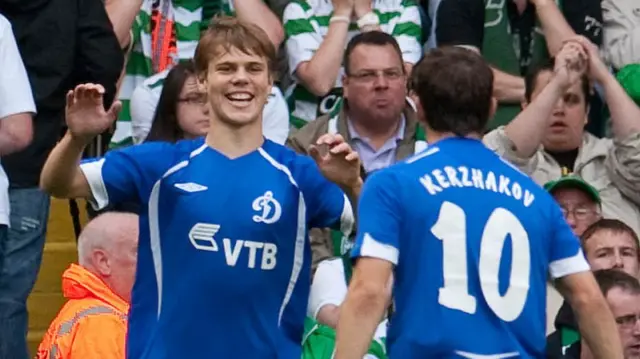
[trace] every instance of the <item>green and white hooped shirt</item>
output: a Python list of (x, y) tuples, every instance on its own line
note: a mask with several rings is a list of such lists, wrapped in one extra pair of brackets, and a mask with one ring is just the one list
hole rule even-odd
[[(328, 31), (329, 23), (333, 10), (331, 0), (295, 0), (288, 4), (284, 11), (283, 20), (286, 37), (285, 41), (290, 71), (295, 81), (295, 71), (302, 62), (310, 61), (320, 46)], [(420, 13), (417, 4), (411, 0), (373, 0), (373, 10), (379, 17), (381, 30), (393, 36), (397, 40), (403, 55), (404, 62), (413, 64), (420, 59), (423, 53), (421, 43), (422, 34)], [(298, 128), (324, 114), (329, 113), (339, 105), (342, 94), (342, 86), (341, 79), (343, 72), (342, 68), (333, 89), (320, 99), (307, 90), (299, 83), (295, 83), (285, 92), (291, 113), (291, 123)], [(353, 22), (349, 27), (348, 40), (360, 32)]]

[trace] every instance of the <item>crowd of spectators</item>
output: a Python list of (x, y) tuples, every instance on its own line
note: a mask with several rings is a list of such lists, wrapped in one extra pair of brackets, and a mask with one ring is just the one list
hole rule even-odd
[[(305, 0), (285, 1), (231, 0), (1, 0), (0, 5), (0, 247), (0, 359), (28, 359), (26, 301), (38, 275), (46, 234), (50, 198), (37, 187), (43, 163), (64, 130), (65, 94), (80, 83), (96, 83), (105, 87), (105, 109), (117, 98), (122, 102), (116, 125), (88, 149), (87, 156), (148, 141), (177, 141), (204, 135), (208, 128), (208, 98), (200, 87), (192, 59), (201, 33), (215, 15), (226, 14), (257, 24), (280, 52), (279, 72), (263, 115), (263, 136), (303, 154), (323, 133), (341, 134), (361, 156), (364, 176), (426, 149), (425, 132), (418, 120), (421, 110), (411, 94), (411, 71), (424, 53), (437, 46), (460, 46), (481, 54), (494, 70), (494, 95), (500, 105), (484, 140), (486, 144), (553, 194), (576, 235), (581, 236), (585, 254), (594, 269), (618, 269), (632, 277), (627, 278), (604, 271), (597, 278), (612, 308), (631, 299), (640, 311), (638, 236), (640, 232), (640, 77), (640, 3), (634, 0)], [(325, 358), (317, 346), (329, 347), (350, 276), (349, 238), (338, 231), (319, 228), (310, 233), (314, 270), (304, 346), (308, 358)], [(549, 357), (580, 357), (580, 337), (570, 310), (549, 287)], [(579, 35), (589, 57), (589, 71), (567, 91), (551, 91), (555, 57), (565, 41)], [(638, 311), (619, 317), (620, 331), (631, 330), (627, 358), (640, 358)], [(369, 356), (384, 358), (385, 322), (378, 328)], [(124, 305), (107, 303), (109, 315), (125, 312)], [(81, 314), (93, 304), (84, 304), (64, 308)], [(96, 279), (82, 268), (72, 267), (78, 277)], [(56, 333), (47, 333), (46, 349), (56, 345)], [(135, 211), (137, 206), (124, 204), (120, 210)]]

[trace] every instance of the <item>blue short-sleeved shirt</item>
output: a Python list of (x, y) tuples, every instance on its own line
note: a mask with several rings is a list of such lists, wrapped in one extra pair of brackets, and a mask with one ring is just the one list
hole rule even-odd
[(142, 203), (137, 273), (132, 298), (126, 357), (151, 359), (168, 358), (299, 358), (310, 283), (310, 250), (307, 239), (307, 228), (335, 226), (349, 233), (353, 220), (350, 204), (340, 189), (322, 177), (313, 160), (267, 140), (261, 148), (240, 158), (230, 159), (205, 144), (202, 139), (170, 143), (148, 143), (110, 152), (103, 158), (86, 161), (80, 166), (90, 185), (94, 204), (100, 208), (108, 204), (134, 200)]
[(507, 163), (477, 140), (461, 138), (448, 138), (431, 145), (424, 151), (401, 163), (375, 173), (365, 183), (359, 206), (358, 233), (352, 253), (354, 257), (376, 257), (395, 264), (395, 281), (393, 294), (397, 310), (391, 320), (387, 341), (390, 357), (394, 359), (429, 358), (544, 358), (545, 342), (546, 284), (549, 273), (554, 278), (589, 270), (578, 241), (567, 224), (552, 197), (528, 177)]

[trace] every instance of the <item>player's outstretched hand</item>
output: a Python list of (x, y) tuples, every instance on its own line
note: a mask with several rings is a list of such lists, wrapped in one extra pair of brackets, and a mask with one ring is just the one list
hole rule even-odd
[(103, 98), (105, 91), (103, 86), (95, 84), (80, 84), (75, 89), (68, 92), (66, 98), (66, 123), (70, 132), (74, 137), (89, 140), (108, 129), (114, 122), (121, 107), (120, 101), (115, 101), (109, 110), (105, 111), (103, 103)]
[(575, 41), (571, 41), (565, 43), (557, 55), (554, 68), (555, 78), (560, 81), (563, 87), (567, 88), (571, 86), (575, 83), (580, 80), (581, 76), (586, 72), (588, 64), (588, 56), (585, 50), (581, 44)]
[(337, 134), (325, 134), (318, 139), (315, 145), (311, 145), (309, 149), (309, 153), (316, 162), (320, 170), (325, 177), (331, 181), (343, 187), (352, 188), (361, 182), (361, 168), (360, 159), (358, 153), (351, 148), (341, 135)]

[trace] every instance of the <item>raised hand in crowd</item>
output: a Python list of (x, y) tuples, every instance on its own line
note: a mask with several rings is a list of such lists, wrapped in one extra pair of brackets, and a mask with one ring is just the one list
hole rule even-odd
[(586, 71), (588, 67), (588, 56), (586, 51), (580, 43), (574, 42), (566, 42), (556, 57), (554, 69), (555, 74), (554, 79), (565, 89), (579, 81)]
[(355, 2), (354, 0), (331, 0), (333, 7), (333, 16), (345, 16), (350, 17), (353, 15)]
[(82, 84), (67, 93), (65, 115), (66, 121), (70, 134), (74, 137), (85, 141), (89, 141), (109, 128), (115, 121), (122, 104), (118, 101), (114, 102), (107, 112), (105, 111), (103, 100), (105, 90), (103, 86), (95, 84)]
[(588, 74), (591, 79), (596, 81), (601, 82), (608, 77), (611, 76), (609, 69), (605, 64), (600, 56), (598, 47), (590, 41), (590, 40), (583, 36), (575, 36), (566, 42), (573, 42), (581, 45), (587, 55), (588, 59)]

